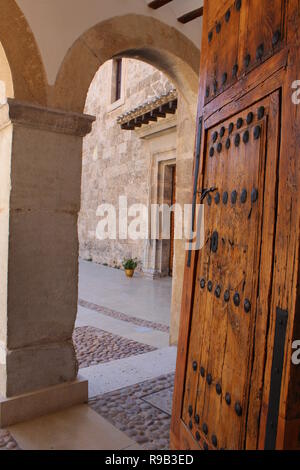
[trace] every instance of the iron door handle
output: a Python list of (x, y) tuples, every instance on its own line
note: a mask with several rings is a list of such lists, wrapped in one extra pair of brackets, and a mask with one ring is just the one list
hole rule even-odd
[(209, 194), (216, 191), (217, 189), (217, 187), (211, 187), (210, 189), (204, 188), (200, 191), (197, 193), (201, 194), (201, 196), (200, 201), (203, 202), (203, 201), (208, 195)]

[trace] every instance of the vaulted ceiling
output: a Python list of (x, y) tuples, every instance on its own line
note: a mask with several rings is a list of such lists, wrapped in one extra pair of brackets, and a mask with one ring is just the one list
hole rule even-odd
[(53, 85), (60, 67), (67, 52), (82, 34), (97, 24), (115, 17), (134, 14), (152, 17), (176, 29), (190, 40), (195, 45), (200, 48), (202, 25), (202, 12), (203, 0), (84, 0), (16, 0), (24, 15), (33, 33), (40, 51), (47, 75), (48, 83)]

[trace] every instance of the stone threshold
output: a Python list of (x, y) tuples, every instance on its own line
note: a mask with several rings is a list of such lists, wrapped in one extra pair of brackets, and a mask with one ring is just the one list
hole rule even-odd
[(6, 427), (23, 422), (51, 413), (57, 412), (76, 405), (87, 403), (88, 399), (88, 381), (79, 376), (78, 379), (73, 382), (64, 383), (59, 385), (46, 388), (41, 390), (10, 398), (5, 398), (0, 396), (0, 428)]

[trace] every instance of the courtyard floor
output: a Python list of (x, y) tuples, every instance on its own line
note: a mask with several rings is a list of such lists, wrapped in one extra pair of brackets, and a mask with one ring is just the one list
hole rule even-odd
[(71, 449), (119, 450), (124, 449), (138, 449), (161, 450), (169, 448), (169, 436), (176, 354), (176, 347), (169, 347), (169, 331), (171, 292), (171, 279), (149, 280), (138, 274), (132, 279), (127, 279), (122, 271), (80, 260), (78, 315), (74, 335), (74, 342), (80, 369), (79, 375), (89, 381), (89, 403), (11, 427), (0, 432), (0, 449)]

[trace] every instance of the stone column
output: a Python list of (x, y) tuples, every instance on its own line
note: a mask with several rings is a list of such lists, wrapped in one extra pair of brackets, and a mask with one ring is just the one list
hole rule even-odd
[(94, 117), (41, 107), (11, 100), (0, 107), (0, 396), (0, 427), (87, 400), (87, 383), (77, 380), (78, 367), (72, 339), (77, 310), (78, 282), (78, 245), (77, 220), (80, 206), (82, 138), (90, 132)]

